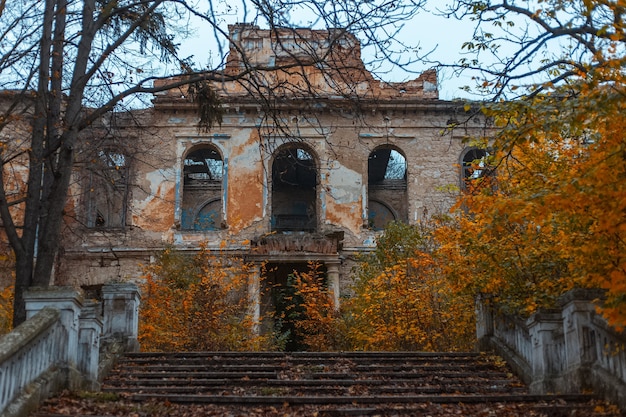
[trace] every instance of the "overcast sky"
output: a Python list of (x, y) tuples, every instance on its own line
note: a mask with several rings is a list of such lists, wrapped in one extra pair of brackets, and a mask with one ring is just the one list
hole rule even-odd
[[(439, 61), (444, 63), (451, 64), (457, 62), (460, 57), (463, 43), (470, 40), (473, 28), (470, 22), (460, 22), (454, 19), (449, 19), (430, 13), (423, 13), (406, 24), (401, 33), (402, 37), (406, 42), (415, 45), (418, 41), (421, 54), (432, 51), (428, 57), (430, 61)], [(217, 46), (211, 33), (198, 32), (181, 45), (184, 56), (194, 55), (194, 62), (206, 67), (210, 61), (214, 64), (219, 54)], [(448, 100), (460, 97), (467, 98), (472, 97), (459, 89), (464, 85), (471, 84), (470, 76), (461, 79), (455, 76), (449, 71), (439, 71), (439, 94), (441, 99)], [(397, 69), (389, 73), (382, 74), (381, 78), (387, 81), (403, 81), (409, 79), (416, 78), (416, 74), (407, 73)], [(433, 67), (432, 62), (426, 62), (415, 65), (413, 69), (420, 72)], [(308, 24), (305, 18), (294, 22), (303, 27)], [(234, 23), (239, 20), (236, 16), (232, 16), (229, 23)], [(367, 61), (367, 51), (364, 51), (364, 61)], [(441, 6), (442, 2), (432, 2)]]

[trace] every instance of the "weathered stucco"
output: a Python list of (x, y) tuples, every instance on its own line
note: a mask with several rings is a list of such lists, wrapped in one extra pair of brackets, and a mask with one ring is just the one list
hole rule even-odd
[[(266, 181), (266, 172), (262, 164), (259, 147), (259, 137), (257, 132), (249, 130), (241, 133), (247, 133), (248, 137), (243, 134), (241, 138), (237, 137), (229, 158), (229, 164), (233, 169), (229, 169), (228, 188), (228, 201), (226, 214), (229, 222), (229, 233), (236, 234), (263, 221), (265, 196), (267, 188)], [(256, 227), (262, 230), (263, 224)]]
[[(94, 285), (114, 279), (134, 279), (141, 275), (140, 263), (148, 263), (157, 250), (169, 245), (195, 251), (204, 242), (210, 249), (230, 251), (256, 261), (299, 262), (314, 260), (339, 266), (340, 288), (347, 288), (353, 254), (371, 250), (378, 232), (372, 228), (370, 201), (375, 200), (379, 211), (388, 208), (385, 218), (414, 222), (433, 214), (448, 211), (456, 196), (447, 190), (460, 184), (458, 165), (465, 146), (462, 139), (469, 133), (481, 134), (484, 121), (470, 119), (460, 104), (437, 100), (436, 75), (432, 70), (407, 83), (384, 83), (373, 78), (360, 61), (360, 47), (353, 36), (346, 34), (327, 58), (334, 57), (346, 67), (321, 73), (320, 64), (304, 62), (301, 74), (268, 71), (263, 74), (269, 84), (282, 80), (284, 86), (257, 97), (246, 91), (246, 79), (217, 82), (213, 86), (222, 96), (223, 121), (208, 131), (197, 128), (197, 105), (191, 102), (183, 87), (156, 94), (153, 108), (141, 111), (142, 126), (118, 121), (120, 138), (132, 138), (133, 154), (128, 159), (128, 212), (123, 227), (111, 228), (101, 222), (69, 223), (56, 276), (56, 282)], [(289, 57), (275, 48), (276, 42), (268, 32), (247, 24), (230, 28), (249, 62), (281, 63)], [(79, 165), (73, 190), (76, 218), (80, 218), (89, 202)], [(405, 171), (396, 179), (383, 178), (391, 149), (405, 159)], [(233, 48), (223, 76), (236, 73), (243, 57)], [(332, 32), (299, 30), (301, 38), (320, 41)], [(188, 221), (183, 215), (210, 218), (210, 227)], [(214, 156), (189, 159), (198, 149)], [(451, 120), (458, 124), (454, 129), (448, 129)]]

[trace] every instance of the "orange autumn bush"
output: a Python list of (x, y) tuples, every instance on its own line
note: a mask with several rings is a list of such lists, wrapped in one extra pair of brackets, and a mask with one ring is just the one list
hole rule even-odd
[(320, 263), (310, 262), (308, 271), (304, 272), (294, 271), (291, 282), (294, 288), (294, 302), (289, 308), (291, 315), (294, 320), (294, 328), (297, 338), (306, 349), (312, 351), (325, 351), (348, 350), (352, 347), (347, 345), (345, 334), (347, 330), (340, 311), (335, 308), (332, 292), (327, 289), (326, 280), (320, 269)]
[(431, 226), (391, 223), (378, 239), (375, 252), (361, 259), (356, 269), (350, 296), (342, 298), (339, 310), (335, 309), (333, 295), (328, 289), (319, 265), (311, 263), (308, 272), (294, 272), (290, 283), (293, 287), (293, 293), (288, 297), (291, 303), (286, 310), (288, 317), (293, 320), (295, 336), (305, 349), (317, 351), (348, 350), (379, 350), (398, 351), (405, 350), (438, 351), (448, 350), (457, 351), (472, 349), (475, 341), (474, 302), (471, 296), (456, 294), (441, 273), (441, 269), (432, 255), (434, 247)]
[(204, 247), (197, 253), (192, 255), (180, 253), (170, 249), (163, 251), (154, 263), (145, 267), (144, 282), (142, 286), (142, 303), (140, 311), (139, 340), (144, 351), (189, 351), (198, 350), (221, 351), (268, 350), (274, 347), (271, 335), (260, 335), (256, 332), (259, 323), (254, 320), (247, 291), (250, 268), (242, 259), (222, 254), (212, 254)]
[(475, 339), (472, 297), (455, 293), (448, 283), (432, 253), (435, 248), (432, 236), (432, 225), (392, 223), (378, 239), (375, 251), (370, 255), (364, 257), (359, 265), (353, 288), (354, 295), (346, 301), (343, 311), (347, 335), (354, 350), (397, 350), (452, 351), (472, 349)]

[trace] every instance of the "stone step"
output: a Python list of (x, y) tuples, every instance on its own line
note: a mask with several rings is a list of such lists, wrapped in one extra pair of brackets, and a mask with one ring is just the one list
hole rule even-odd
[(182, 361), (188, 364), (202, 363), (208, 360), (224, 363), (243, 364), (247, 363), (258, 364), (286, 360), (294, 364), (303, 363), (309, 363), (348, 360), (356, 362), (363, 361), (382, 363), (400, 363), (431, 362), (440, 363), (444, 362), (455, 363), (467, 362), (472, 363), (488, 358), (478, 353), (455, 353), (405, 352), (321, 352), (317, 353), (307, 352), (293, 352), (288, 354), (280, 352), (183, 352), (157, 353), (143, 352), (129, 354), (120, 360), (119, 364), (130, 363), (143, 364), (156, 363), (161, 364)]
[[(419, 379), (431, 377), (435, 376), (440, 379), (447, 379), (470, 378), (477, 380), (488, 380), (496, 378), (500, 379), (506, 377), (506, 373), (486, 372), (478, 372), (438, 371), (435, 373), (424, 371), (410, 371), (408, 372), (377, 372), (368, 374), (353, 372), (307, 372), (299, 373), (293, 376), (298, 378), (311, 379), (338, 379), (361, 380), (366, 374), (369, 378), (404, 379)], [(149, 373), (139, 372), (129, 373), (133, 378), (142, 379), (154, 378), (161, 379), (182, 379), (186, 381), (191, 381), (197, 379), (226, 379), (237, 380), (245, 378), (248, 379), (262, 379), (266, 380), (277, 379), (289, 380), (289, 377), (276, 371), (262, 372), (258, 371), (252, 372), (204, 372), (200, 371), (196, 372), (150, 372)]]
[(234, 386), (252, 386), (261, 384), (265, 386), (314, 386), (333, 385), (342, 386), (346, 385), (375, 386), (393, 386), (434, 387), (460, 386), (467, 385), (478, 388), (478, 383), (483, 382), (482, 386), (494, 387), (499, 386), (505, 386), (525, 388), (519, 382), (508, 379), (502, 380), (496, 379), (478, 380), (473, 378), (470, 382), (467, 378), (443, 379), (439, 377), (433, 377), (421, 380), (400, 378), (394, 379), (302, 379), (293, 380), (283, 379), (251, 379), (247, 378), (237, 379), (175, 379), (166, 378), (156, 379), (132, 379), (108, 380), (104, 390), (119, 390), (125, 388), (142, 387), (148, 388), (187, 386), (193, 383), (193, 387)]
[(140, 393), (129, 395), (127, 398), (133, 401), (141, 401), (156, 400), (177, 403), (202, 404), (202, 403), (236, 405), (271, 405), (275, 406), (288, 404), (293, 405), (332, 405), (347, 404), (356, 405), (379, 404), (451, 404), (462, 403), (466, 404), (477, 403), (531, 403), (560, 401), (574, 404), (579, 403), (584, 404), (591, 400), (593, 396), (581, 394), (567, 395), (538, 395), (524, 394), (490, 395), (485, 394), (477, 395), (416, 395), (378, 396), (331, 395), (309, 396), (257, 395), (195, 395), (151, 394)]
[[(509, 373), (503, 364), (487, 356), (473, 353), (369, 352), (282, 353), (278, 352), (188, 352), (160, 354), (142, 353), (128, 355), (120, 362), (103, 387), (104, 392), (122, 393), (132, 401), (155, 400), (186, 404), (214, 404), (272, 406), (283, 404), (303, 405), (390, 404), (477, 402), (518, 402), (553, 401), (557, 397), (529, 395), (523, 385)], [(577, 396), (583, 403), (590, 398)]]
[(486, 387), (461, 385), (431, 386), (410, 386), (362, 384), (358, 383), (340, 384), (334, 382), (326, 385), (296, 384), (283, 384), (279, 385), (265, 384), (261, 386), (253, 385), (241, 385), (235, 386), (226, 384), (214, 385), (194, 385), (178, 386), (166, 385), (157, 387), (141, 385), (133, 387), (108, 387), (105, 392), (131, 394), (148, 392), (154, 394), (223, 395), (238, 395), (243, 389), (249, 395), (313, 395), (317, 396), (328, 394), (336, 395), (341, 394), (350, 395), (356, 392), (369, 395), (389, 396), (394, 394), (413, 395), (440, 394), (444, 395), (453, 394), (510, 393), (525, 393), (523, 388), (504, 385), (494, 385)]
[[(594, 397), (587, 395), (532, 395), (499, 359), (473, 353), (358, 352), (295, 353), (267, 352), (186, 352), (182, 353), (142, 353), (126, 355), (102, 385), (103, 396), (116, 398), (108, 407), (98, 403), (86, 404), (84, 408), (77, 405), (65, 414), (37, 414), (30, 417), (58, 417), (62, 415), (110, 417), (104, 410), (117, 409), (112, 415), (223, 415), (249, 417), (286, 416), (447, 416), (451, 415), (584, 417), (617, 416), (603, 411), (596, 404)], [(58, 410), (50, 400), (48, 410), (52, 413)], [(83, 413), (87, 409), (96, 410), (96, 414)], [(142, 414), (132, 410), (144, 410)]]

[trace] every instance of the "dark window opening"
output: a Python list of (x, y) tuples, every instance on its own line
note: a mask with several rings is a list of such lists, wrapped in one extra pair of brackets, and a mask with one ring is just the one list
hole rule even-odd
[(272, 231), (315, 231), (317, 227), (316, 209), (317, 179), (317, 170), (314, 158), (306, 149), (293, 147), (281, 150), (276, 153), (272, 168)]
[(375, 230), (383, 230), (389, 222), (396, 220), (406, 222), (408, 218), (407, 173), (406, 158), (398, 151), (389, 147), (381, 147), (372, 152), (368, 159), (368, 226)]
[(220, 229), (223, 223), (222, 206), (222, 185), (224, 174), (224, 163), (220, 153), (214, 147), (206, 147), (191, 152), (185, 157), (183, 165), (183, 192), (181, 216), (181, 226), (182, 230), (211, 231)]
[(479, 178), (486, 174), (487, 170), (487, 163), (486, 159), (488, 155), (487, 151), (483, 149), (473, 148), (468, 150), (463, 157), (462, 166), (462, 176), (465, 181)]
[(124, 154), (114, 150), (101, 150), (91, 161), (89, 168), (89, 176), (87, 190), (87, 226), (91, 228), (118, 229), (126, 226), (129, 183), (129, 170), (128, 157)]

